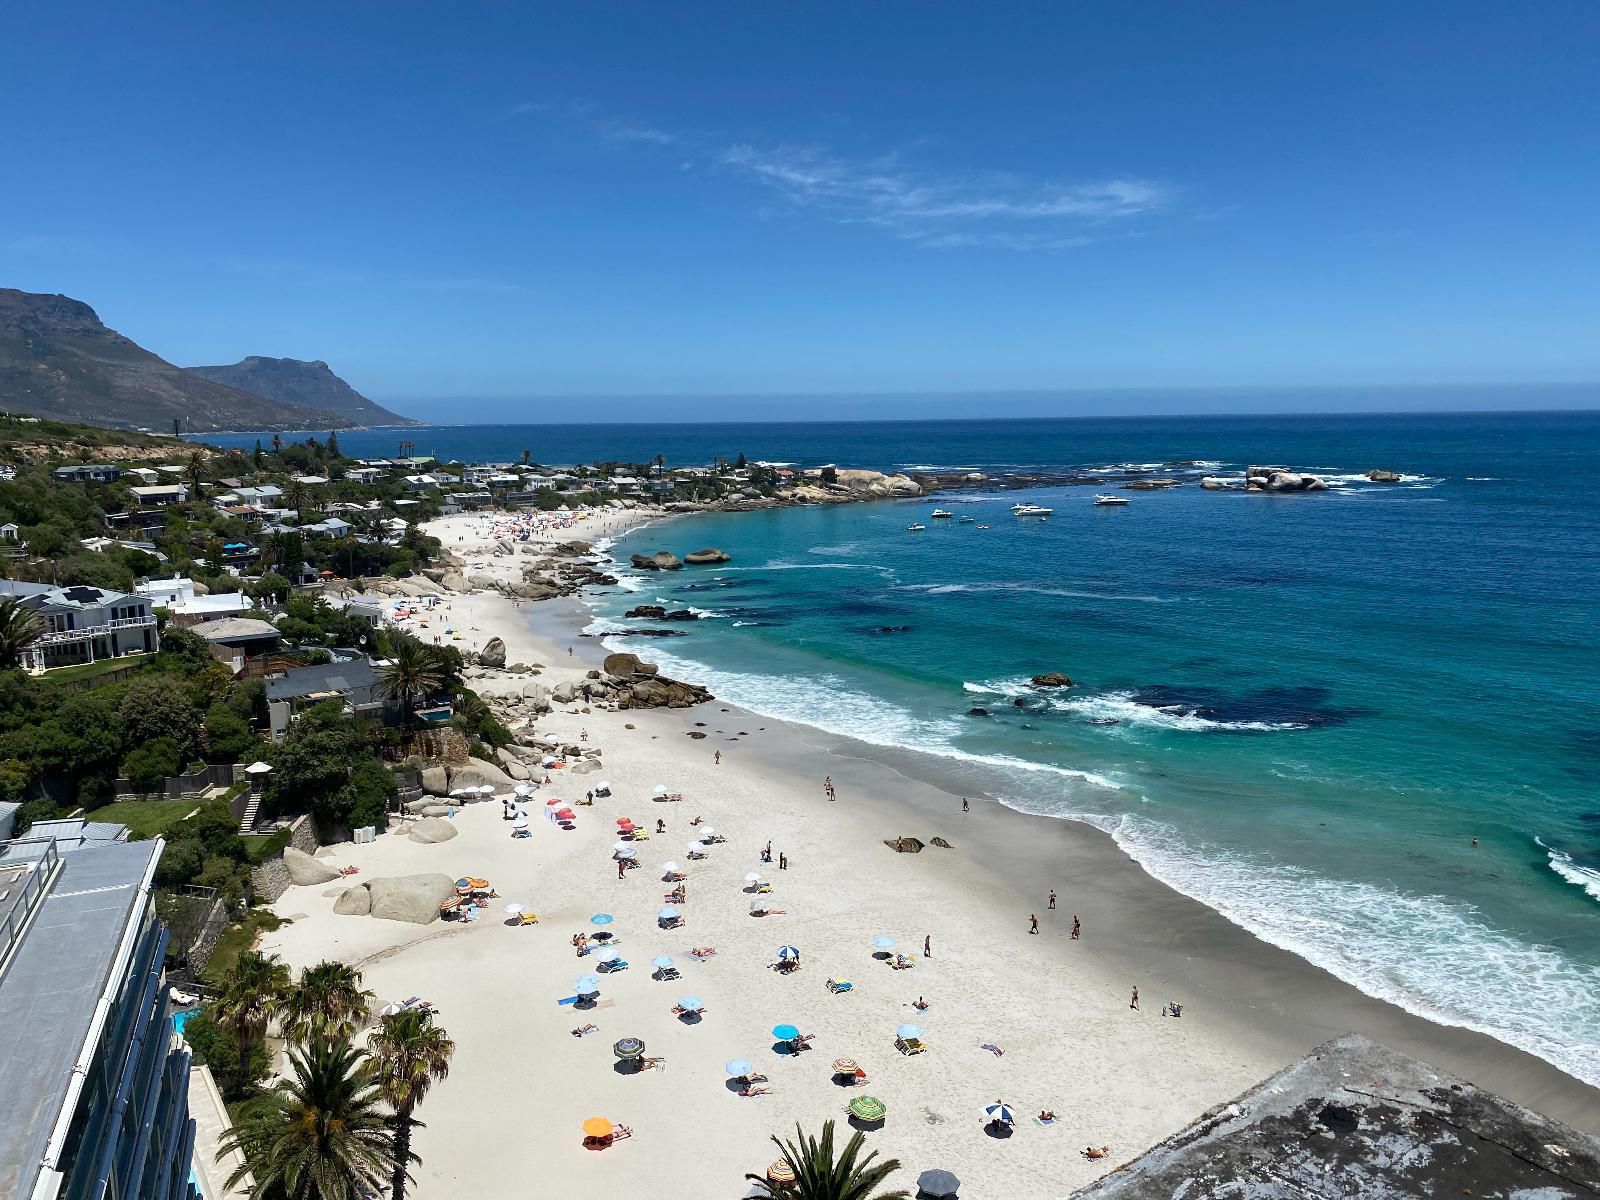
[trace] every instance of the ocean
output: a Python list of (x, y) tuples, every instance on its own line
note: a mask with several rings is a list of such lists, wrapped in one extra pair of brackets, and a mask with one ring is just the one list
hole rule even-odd
[[(1170, 492), (1130, 492), (1127, 508), (1094, 507), (1092, 487), (958, 492), (924, 500), (702, 516), (638, 530), (609, 548), (623, 565), (632, 552), (721, 546), (733, 562), (668, 574), (623, 571), (621, 588), (589, 596), (596, 635), (644, 625), (682, 632), (667, 639), (612, 639), (754, 711), (937, 757), (942, 772), (970, 794), (1103, 828), (1151, 873), (1267, 940), (1412, 1013), (1496, 1036), (1600, 1086), (1600, 636), (1594, 627), (1600, 570), (1600, 491), (1593, 480), (1600, 413), (1111, 419), (801, 425), (425, 429), (405, 436), (446, 457), (566, 462), (663, 456), (681, 466), (739, 454), (780, 462), (985, 472), (1143, 467), (1191, 480)], [(1200, 490), (1199, 474), (1235, 475), (1256, 461), (1312, 470), (1337, 484), (1327, 493), (1274, 496)], [(701, 619), (664, 626), (623, 617), (638, 602), (695, 608)], [(394, 453), (393, 430), (340, 435), (346, 453)], [(1071, 689), (1033, 689), (1028, 677), (1056, 670), (1073, 678)], [(1022, 499), (1053, 508), (1048, 520), (1015, 518), (1009, 507)], [(1371, 485), (1363, 473), (1378, 466), (1403, 473), (1401, 484)], [(929, 519), (935, 504), (974, 521)]]

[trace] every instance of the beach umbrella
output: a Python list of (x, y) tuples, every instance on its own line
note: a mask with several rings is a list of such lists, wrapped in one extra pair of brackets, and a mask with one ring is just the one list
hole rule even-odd
[(557, 798), (553, 798), (547, 801), (547, 807), (558, 806), (563, 803)]
[(629, 860), (637, 858), (637, 850), (630, 846), (624, 846), (614, 850), (614, 857), (620, 859), (627, 859)]
[(473, 789), (467, 788), (458, 788), (450, 791), (449, 796), (453, 798), (460, 798), (471, 793)]
[(662, 955), (651, 960), (651, 965), (658, 970), (663, 970), (673, 966), (673, 962), (672, 958)]
[(653, 795), (660, 796), (664, 796), (668, 794), (668, 790), (665, 784), (656, 784), (653, 789)]
[(700, 836), (702, 842), (710, 842), (716, 837), (716, 831), (710, 827), (706, 827), (701, 831)]
[(589, 995), (597, 992), (601, 983), (600, 975), (591, 973), (580, 976), (575, 982), (575, 990), (578, 995)]
[(779, 1041), (792, 1041), (799, 1037), (799, 1031), (797, 1027), (791, 1024), (780, 1024), (772, 1028), (772, 1036)]
[(663, 864), (662, 868), (663, 874), (676, 874), (681, 872), (681, 866), (675, 861), (669, 861)]
[(645, 1048), (644, 1042), (637, 1038), (629, 1037), (618, 1040), (613, 1046), (613, 1052), (619, 1059), (636, 1059), (642, 1056)]
[(777, 949), (777, 957), (781, 960), (797, 959), (800, 955), (800, 950), (796, 947), (792, 945), (785, 945)]
[(608, 925), (613, 922), (613, 916), (608, 913), (599, 913), (594, 915), (590, 918), (591, 924), (599, 926)]
[(525, 910), (525, 905), (518, 903), (512, 903), (504, 907), (504, 913), (509, 916), (520, 916)]
[(1002, 1101), (998, 1100), (994, 1103), (984, 1107), (983, 1112), (990, 1122), (996, 1122), (1006, 1124), (1014, 1124), (1015, 1116), (1013, 1109)]
[(457, 880), (455, 883), (456, 888), (470, 888), (472, 884), (471, 878), (464, 877)]
[(898, 1027), (896, 1034), (897, 1037), (904, 1040), (920, 1039), (921, 1035), (921, 1031), (919, 1027), (913, 1024), (903, 1024)]
[(513, 791), (519, 797), (527, 798), (533, 795), (535, 790), (532, 785), (525, 783), (521, 783), (514, 786)]
[(619, 826), (631, 826), (633, 823), (629, 817), (624, 816), (617, 818), (616, 823)]
[(666, 921), (676, 919), (679, 915), (679, 911), (676, 907), (670, 906), (665, 906), (658, 913), (658, 920)]
[(886, 1105), (876, 1097), (868, 1096), (859, 1096), (850, 1101), (848, 1108), (851, 1115), (862, 1121), (871, 1123), (883, 1120), (887, 1112)]
[(744, 878), (746, 883), (759, 883), (763, 877), (758, 873), (752, 872), (747, 874)]
[(833, 1060), (832, 1067), (835, 1074), (844, 1075), (854, 1075), (859, 1068), (856, 1060), (846, 1057)]
[(569, 808), (561, 808), (555, 814), (558, 820), (570, 820), (575, 819), (575, 813)]
[(764, 899), (758, 899), (750, 901), (750, 912), (755, 913), (765, 912), (768, 901)]
[(943, 1198), (956, 1196), (961, 1182), (952, 1172), (941, 1169), (931, 1169), (921, 1173), (917, 1179), (917, 1185), (920, 1192), (929, 1196)]
[(483, 795), (492, 795), (496, 790), (494, 785), (484, 784), (477, 787), (478, 794)]
[(637, 853), (636, 847), (627, 842), (619, 841), (613, 845), (614, 852), (619, 853), (628, 852)]
[(691, 841), (687, 843), (688, 852), (692, 854), (700, 853), (703, 848), (702, 843), (695, 841)]
[(513, 829), (527, 829), (529, 824), (526, 818), (520, 818), (514, 822)]
[(768, 1181), (776, 1185), (787, 1185), (796, 1182), (796, 1174), (794, 1169), (786, 1159), (780, 1159), (770, 1164), (766, 1170), (766, 1177)]
[(724, 1063), (724, 1070), (730, 1076), (736, 1078), (744, 1078), (751, 1074), (754, 1068), (750, 1060), (742, 1059), (735, 1059)]
[(599, 954), (598, 961), (602, 963), (609, 963), (619, 961), (621, 957), (620, 951), (612, 949)]
[(872, 944), (876, 949), (886, 951), (891, 949), (895, 945), (894, 940), (890, 935), (884, 934), (875, 938)]
[(680, 997), (678, 1001), (678, 1006), (688, 1011), (698, 1011), (704, 1007), (704, 1003), (700, 997), (693, 995)]
[(613, 1123), (602, 1117), (592, 1117), (585, 1120), (582, 1124), (582, 1130), (587, 1137), (594, 1138), (608, 1138), (613, 1132)]

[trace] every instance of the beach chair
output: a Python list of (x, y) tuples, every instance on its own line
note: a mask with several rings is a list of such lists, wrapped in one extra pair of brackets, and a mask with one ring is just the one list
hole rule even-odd
[(612, 974), (628, 969), (630, 965), (626, 960), (617, 960), (616, 961), (607, 963), (603, 962), (596, 965), (598, 973)]
[(525, 926), (539, 924), (539, 917), (537, 913), (529, 912), (522, 912), (520, 916), (519, 924)]
[(641, 841), (650, 840), (650, 834), (642, 829), (634, 829), (631, 840), (636, 842)]
[(826, 982), (827, 989), (835, 995), (851, 991), (853, 990), (853, 983), (845, 979), (834, 979), (830, 978)]
[(656, 970), (652, 976), (659, 981), (673, 981), (678, 980), (682, 977), (679, 971), (676, 967), (669, 967)]
[(926, 1044), (919, 1038), (896, 1038), (896, 1046), (902, 1054), (909, 1056), (926, 1052), (927, 1048)]

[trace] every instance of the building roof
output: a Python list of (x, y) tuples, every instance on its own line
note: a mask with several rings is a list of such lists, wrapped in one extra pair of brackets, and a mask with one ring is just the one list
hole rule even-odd
[(377, 682), (378, 674), (368, 658), (359, 657), (347, 662), (339, 662), (291, 669), (281, 676), (269, 678), (264, 682), (268, 701), (296, 699), (327, 693), (347, 693), (371, 687)]
[(1230, 1103), (1222, 1105), (1098, 1183), (1075, 1194), (1081, 1200), (1341, 1200), (1355, 1195), (1392, 1200), (1411, 1200), (1447, 1196), (1519, 1196), (1545, 1200), (1592, 1199), (1600, 1190), (1600, 1139), (1581, 1133), (1368, 1039), (1349, 1034), (1315, 1048), (1310, 1055)]
[(43, 607), (77, 609), (97, 608), (129, 601), (148, 603), (148, 597), (134, 595), (82, 585), (61, 586), (0, 579), (0, 596), (14, 596), (23, 601), (25, 607), (38, 609)]
[(160, 840), (88, 847), (61, 857), (58, 877), (36, 909), (18, 947), (0, 977), (0, 1096), (5, 1097), (5, 1119), (0, 1122), (0, 1199), (29, 1195), (45, 1154), (49, 1136), (67, 1096), (74, 1063), (89, 1032), (98, 1001), (105, 992), (126, 927), (140, 912), (146, 896), (144, 885), (164, 845)]
[(120, 823), (86, 821), (81, 818), (64, 818), (60, 819), (33, 822), (26, 834), (27, 841), (56, 840), (58, 850), (64, 852), (75, 851), (87, 846), (108, 844), (127, 840), (128, 828)]
[(279, 636), (276, 627), (262, 620), (247, 618), (226, 617), (200, 622), (190, 627), (190, 631), (210, 641), (217, 642), (242, 641)]

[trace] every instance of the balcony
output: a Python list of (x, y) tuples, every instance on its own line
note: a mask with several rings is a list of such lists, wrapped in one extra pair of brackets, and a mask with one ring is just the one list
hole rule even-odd
[(68, 644), (93, 639), (118, 630), (155, 627), (156, 621), (155, 616), (151, 615), (143, 617), (116, 619), (83, 628), (52, 631), (42, 635), (34, 645), (38, 646), (47, 646)]

